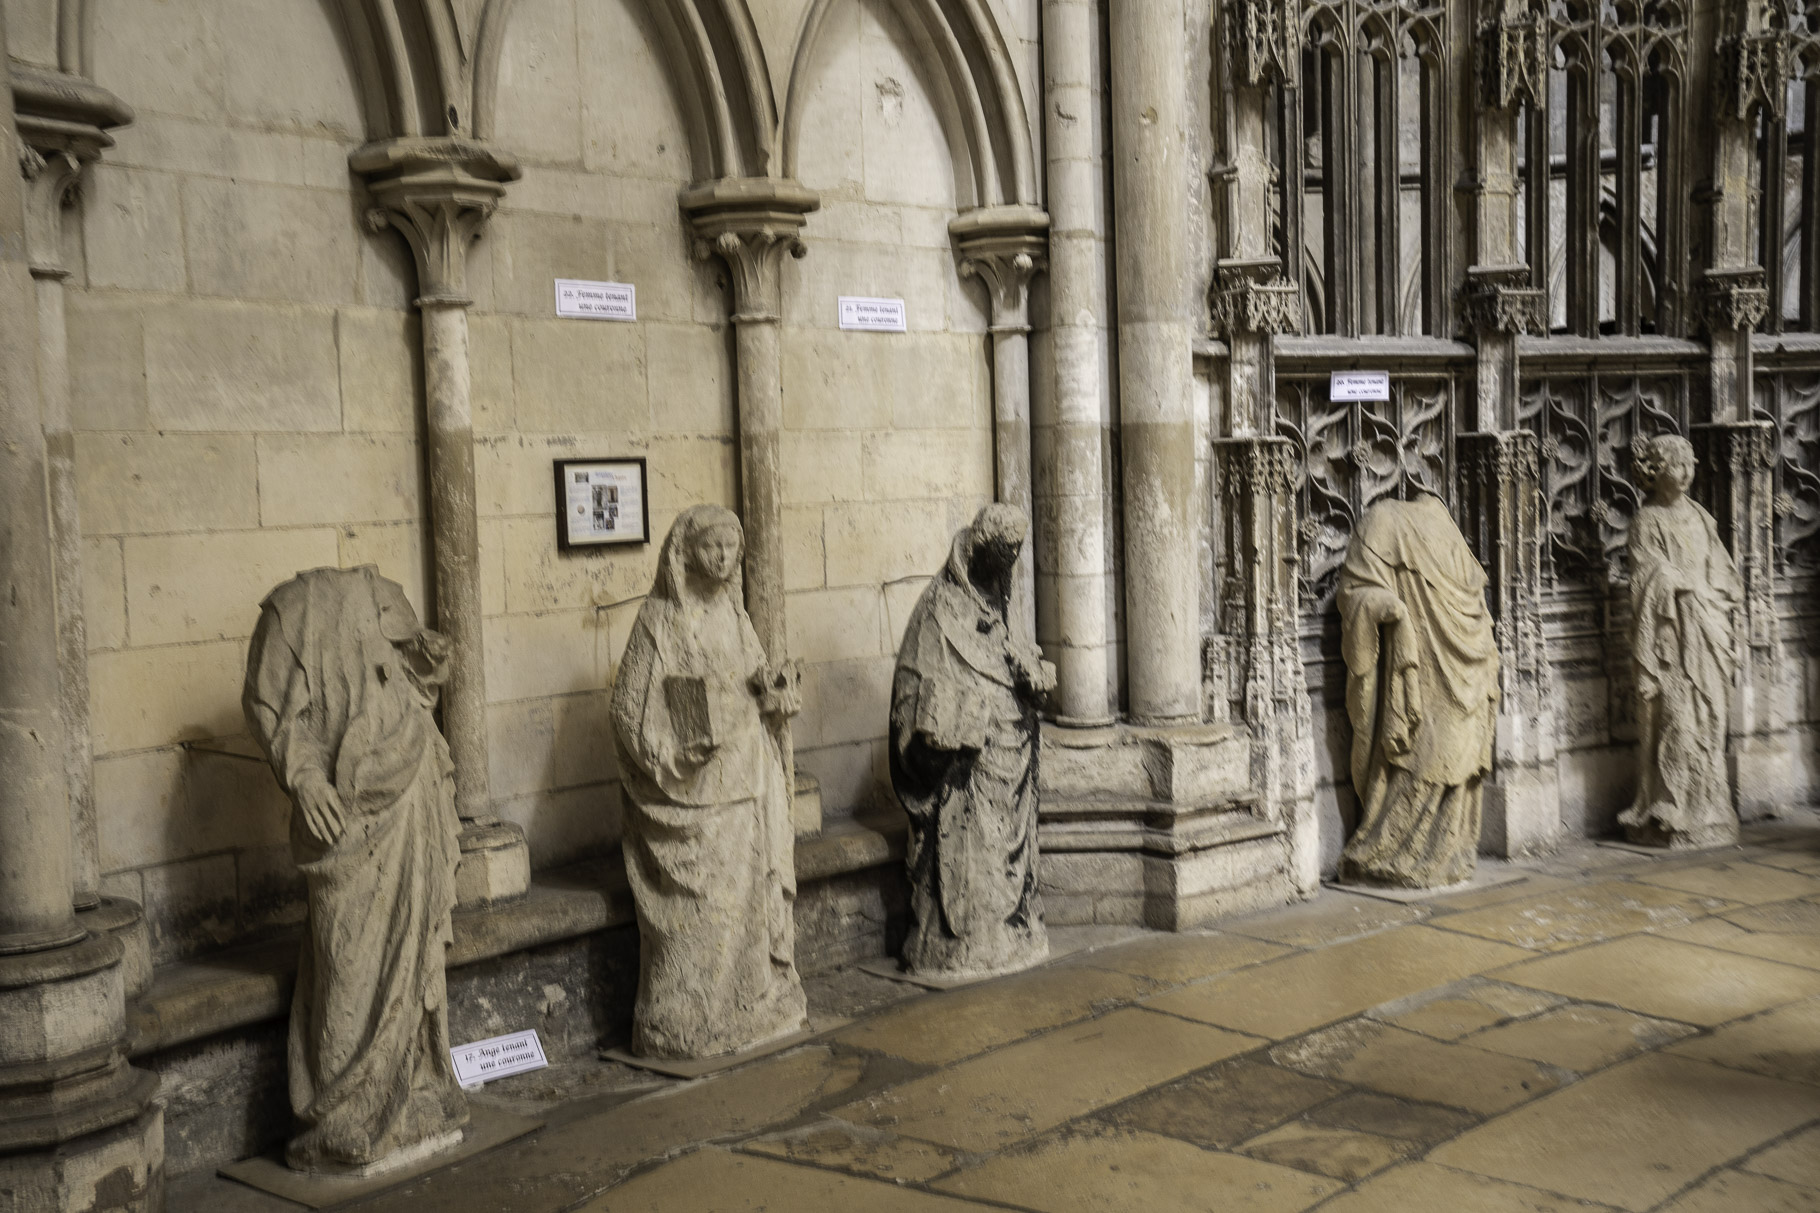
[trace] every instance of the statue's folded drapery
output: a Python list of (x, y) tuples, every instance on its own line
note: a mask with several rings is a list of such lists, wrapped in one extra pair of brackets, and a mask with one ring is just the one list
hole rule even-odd
[(289, 1036), (290, 1091), (300, 1130), (286, 1152), (291, 1166), (313, 1170), (356, 1169), (461, 1128), (468, 1110), (449, 1063), (444, 969), (460, 848), (451, 759), (431, 714), (436, 687), (447, 675), (401, 589), (370, 566), (352, 570), (319, 569), (300, 574), (268, 595), (251, 643), (242, 706), (283, 788), (296, 800), (302, 790), (325, 780), (342, 808), (342, 832), (330, 843), (313, 834), (302, 810), (292, 812), (291, 847), (308, 884), (308, 923), (295, 990)]
[[(623, 849), (640, 926), (641, 958), (632, 1051), (653, 1058), (703, 1058), (736, 1051), (805, 1027), (806, 1001), (794, 963), (794, 840), (781, 739), (762, 714), (757, 686), (768, 670), (766, 654), (743, 607), (738, 575), (706, 591), (692, 581), (688, 567), (690, 544), (718, 526), (737, 531), (738, 518), (720, 507), (695, 506), (678, 518), (664, 544), (657, 579), (636, 620), (614, 686), (611, 707), (627, 798)], [(684, 758), (691, 741), (712, 745), (711, 755), (697, 767)]]
[(1341, 859), (1341, 878), (1401, 887), (1433, 887), (1468, 879), (1475, 869), (1481, 810), (1481, 781), (1491, 768), (1499, 658), (1485, 596), (1486, 577), (1440, 499), (1424, 494), (1409, 502), (1382, 501), (1367, 512), (1349, 547), (1339, 586), (1349, 716), (1354, 730), (1350, 767), (1362, 818)]
[(1737, 840), (1738, 820), (1732, 801), (1726, 749), (1730, 692), (1739, 661), (1731, 616), (1743, 597), (1743, 585), (1711, 515), (1682, 495), (1671, 504), (1647, 503), (1640, 507), (1630, 533), (1632, 636), (1638, 695), (1639, 781), (1635, 802), (1619, 818), (1633, 840), (1682, 847), (1719, 846)]
[(981, 522), (957, 534), (947, 564), (924, 591), (910, 617), (899, 653), (892, 694), (890, 768), (894, 788), (910, 819), (909, 852), (912, 922), (902, 959), (911, 972), (978, 974), (1023, 968), (1044, 958), (1048, 947), (1036, 882), (1038, 692), (1028, 685), (1041, 657), (1016, 651), (1004, 607), (983, 595), (970, 576)]

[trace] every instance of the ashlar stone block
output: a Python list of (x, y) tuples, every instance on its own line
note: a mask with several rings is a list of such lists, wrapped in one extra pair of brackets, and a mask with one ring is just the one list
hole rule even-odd
[(265, 591), (302, 569), (336, 565), (339, 551), (335, 531), (326, 527), (303, 530), (267, 530), (126, 538), (123, 544), (129, 639), (137, 647), (250, 636)]
[(258, 439), (260, 520), (267, 527), (402, 520), (419, 517), (421, 509), (421, 461), (414, 435), (341, 435), (269, 434)]
[(161, 430), (268, 432), (329, 431), (341, 429), (342, 421), (333, 318), (329, 313), (295, 307), (184, 300), (147, 310), (145, 317), (147, 398), (150, 421)]
[(319, 304), (355, 303), (360, 231), (350, 220), (348, 190), (315, 190), (212, 177), (191, 177), (183, 182), (183, 206), (190, 285), (197, 293), (243, 299), (274, 299)]

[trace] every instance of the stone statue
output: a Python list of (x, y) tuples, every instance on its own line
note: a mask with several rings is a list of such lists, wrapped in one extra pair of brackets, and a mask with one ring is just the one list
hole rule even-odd
[(1732, 615), (1743, 599), (1742, 581), (1709, 513), (1686, 496), (1697, 466), (1689, 441), (1667, 434), (1638, 444), (1634, 459), (1636, 478), (1649, 495), (1637, 512), (1630, 534), (1631, 640), (1636, 683), (1640, 778), (1635, 803), (1618, 817), (1632, 841), (1675, 848), (1705, 848), (1735, 843), (1740, 833), (1727, 770), (1728, 695), (1739, 663)]
[(1484, 595), (1487, 578), (1441, 500), (1424, 493), (1411, 501), (1383, 500), (1368, 510), (1351, 541), (1341, 573), (1338, 596), (1347, 679), (1347, 708), (1354, 731), (1350, 772), (1361, 809), (1360, 823), (1340, 858), (1341, 880), (1405, 888), (1439, 887), (1470, 879), (1476, 868), (1483, 778), (1491, 769), (1499, 670), (1493, 627)]
[(954, 539), (948, 562), (922, 594), (911, 616), (898, 655), (892, 694), (889, 756), (893, 786), (910, 819), (908, 862), (913, 920), (902, 958), (909, 972), (947, 976), (981, 976), (1026, 968), (1047, 956), (1048, 945), (1036, 883), (1038, 706), (1054, 685), (1054, 669), (1032, 646), (1013, 637), (1007, 617), (1012, 574), (1027, 531), (1027, 517), (1013, 505), (987, 505)]
[(421, 626), (401, 587), (366, 567), (308, 570), (270, 592), (251, 640), (243, 700), (246, 719), (292, 803), (291, 846), (307, 882), (308, 921), (295, 989), (289, 1035), (290, 1096), (300, 1129), (285, 1151), (289, 1166), (311, 1172), (371, 1175), (459, 1143), (469, 1113), (450, 1061), (446, 1016), (445, 949), (450, 942), (460, 830), (449, 751), (431, 712), (447, 674), (448, 641)]
[(627, 798), (624, 853), (642, 945), (632, 1052), (650, 1058), (701, 1059), (744, 1050), (805, 1029), (807, 1004), (794, 961), (794, 838), (782, 727), (801, 708), (797, 667), (771, 665), (743, 606), (740, 521), (726, 508), (701, 504), (683, 512), (665, 538), (654, 584), (636, 619), (614, 688), (611, 711)]

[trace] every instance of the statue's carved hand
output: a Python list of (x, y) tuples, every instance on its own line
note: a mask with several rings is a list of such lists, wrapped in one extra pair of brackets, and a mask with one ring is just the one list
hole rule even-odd
[(295, 790), (295, 806), (303, 815), (304, 823), (311, 836), (325, 848), (333, 847), (345, 831), (345, 810), (334, 789), (325, 778), (318, 775), (303, 781)]
[(758, 696), (761, 714), (780, 720), (795, 716), (802, 710), (801, 689), (802, 672), (800, 663), (793, 658), (773, 666), (767, 666), (759, 671), (752, 680), (752, 690)]
[(676, 764), (681, 773), (691, 774), (701, 769), (712, 757), (718, 747), (713, 743), (702, 741), (696, 741), (685, 745), (677, 755)]

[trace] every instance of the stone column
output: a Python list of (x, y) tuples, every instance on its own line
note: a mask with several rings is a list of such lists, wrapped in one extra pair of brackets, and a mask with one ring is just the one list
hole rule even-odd
[[(8, 355), (0, 363), (0, 1190), (9, 1209), (35, 1213), (80, 1209), (106, 1213), (156, 1209), (162, 1166), (162, 1113), (154, 1101), (157, 1078), (126, 1065), (123, 944), (110, 933), (90, 934), (72, 909), (72, 831), (65, 777), (56, 601), (57, 578), (38, 378), (39, 302), (28, 259), (23, 180), (10, 174), (0, 181), (0, 346)], [(15, 126), (11, 79), (0, 102), (0, 141), (6, 156), (32, 164)], [(0, 31), (0, 71), (6, 71), (4, 36)]]
[(1476, 60), (1478, 95), (1474, 111), (1474, 259), (1459, 301), (1465, 330), (1477, 345), (1475, 409), (1458, 440), (1460, 526), (1487, 572), (1500, 658), (1500, 688), (1493, 770), (1485, 782), (1481, 850), (1503, 857), (1553, 851), (1561, 836), (1555, 689), (1541, 631), (1541, 524), (1538, 438), (1519, 426), (1519, 334), (1546, 332), (1546, 294), (1531, 286), (1529, 266), (1522, 259), (1518, 162), (1521, 106), (1539, 111), (1545, 99), (1547, 49), (1545, 21), (1523, 0), (1498, 0), (1480, 31)]
[(1100, 32), (1093, 0), (1045, 0), (1043, 20), (1044, 114), (1050, 218), (1049, 259), (1050, 336), (1054, 365), (1054, 422), (1042, 445), (1048, 456), (1035, 536), (1045, 554), (1053, 552), (1053, 568), (1038, 568), (1040, 577), (1053, 579), (1054, 643), (1046, 648), (1058, 667), (1053, 703), (1060, 724), (1098, 727), (1114, 720), (1105, 498), (1108, 492), (1103, 447), (1107, 430), (1102, 383), (1106, 303), (1101, 266), (1103, 171), (1093, 143), (1099, 108), (1095, 92), (1094, 54)]
[[(949, 224), (963, 276), (978, 277), (987, 287), (989, 297), (994, 418), (996, 500), (1017, 506), (1033, 519), (1029, 336), (1029, 283), (1044, 261), (1049, 218), (1038, 207), (1004, 206), (970, 211)], [(1032, 543), (1027, 543), (1014, 572), (1010, 615), (1027, 642), (1035, 637)]]
[(489, 904), (523, 894), (529, 885), (529, 859), (522, 829), (491, 814), (487, 710), (467, 321), (466, 267), (469, 250), (520, 169), (508, 156), (475, 141), (442, 137), (401, 139), (366, 145), (349, 156), (352, 169), (366, 179), (374, 204), (367, 221), (375, 233), (394, 226), (410, 244), (417, 265), (424, 360), (426, 428), (437, 626), (452, 644), (451, 677), (442, 697), (442, 721), (455, 767), (458, 810), (464, 823), (458, 893), (462, 907)]
[[(817, 196), (792, 181), (766, 178), (727, 178), (687, 190), (680, 201), (696, 235), (695, 255), (700, 261), (717, 256), (727, 265), (732, 287), (732, 319), (736, 332), (736, 389), (739, 433), (746, 606), (757, 634), (773, 664), (788, 659), (788, 642), (782, 524), (782, 435), (781, 270), (784, 255), (801, 258), (807, 250), (799, 236), (807, 215), (819, 207)], [(785, 725), (783, 747), (793, 799), (793, 821), (799, 836), (820, 830), (819, 791), (810, 779), (797, 777), (789, 728)]]
[(37, 295), (40, 405), (48, 463), (48, 488), (54, 550), (58, 657), (64, 737), (64, 769), (72, 826), (73, 900), (80, 911), (101, 907), (98, 835), (93, 792), (87, 642), (83, 613), (82, 540), (74, 470), (74, 444), (70, 413), (68, 351), (64, 304), (65, 263), (62, 236), (63, 210), (75, 197), (84, 168), (114, 143), (105, 129), (131, 122), (133, 112), (109, 92), (77, 77), (14, 65), (12, 78), (25, 187), (27, 249)]
[(1196, 456), (1190, 394), (1193, 330), (1189, 300), (1187, 78), (1188, 38), (1182, 0), (1124, 0), (1109, 6), (1121, 445), (1123, 454), (1124, 586), (1129, 712), (1134, 722), (1167, 723), (1198, 719), (1201, 706), (1198, 537), (1201, 520), (1195, 516)]
[(1734, 800), (1742, 821), (1787, 815), (1795, 802), (1797, 783), (1781, 689), (1783, 657), (1775, 593), (1774, 475), (1779, 445), (1772, 421), (1732, 420), (1693, 426), (1692, 438), (1700, 466), (1693, 491), (1714, 516), (1721, 535), (1738, 566), (1746, 590), (1738, 621), (1741, 672), (1731, 698), (1728, 748)]
[(782, 518), (781, 432), (783, 428), (781, 338), (781, 268), (784, 255), (801, 258), (807, 251), (799, 236), (807, 214), (819, 207), (818, 198), (792, 181), (751, 178), (714, 181), (684, 193), (681, 205), (694, 226), (697, 259), (720, 256), (730, 272), (737, 353), (737, 398), (745, 539), (744, 576), (748, 612), (772, 662), (781, 662), (787, 654)]
[(1744, 578), (1747, 592), (1738, 623), (1742, 669), (1732, 697), (1729, 750), (1735, 802), (1744, 821), (1787, 813), (1795, 798), (1796, 782), (1783, 704), (1781, 643), (1774, 587), (1773, 473), (1777, 446), (1772, 424), (1752, 420), (1754, 385), (1752, 333), (1765, 320), (1769, 303), (1764, 271), (1757, 263), (1757, 203), (1751, 180), (1756, 122), (1784, 123), (1791, 55), (1787, 32), (1768, 27), (1766, 5), (1740, 3), (1726, 7), (1716, 48), (1712, 118), (1711, 260), (1699, 286), (1700, 312), (1710, 339), (1710, 424), (1695, 426), (1692, 437), (1701, 461), (1694, 493), (1707, 503)]

